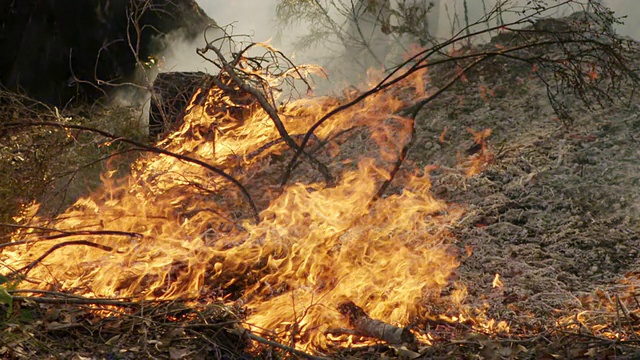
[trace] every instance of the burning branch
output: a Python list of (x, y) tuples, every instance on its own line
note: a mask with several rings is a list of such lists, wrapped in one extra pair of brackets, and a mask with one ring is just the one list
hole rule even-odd
[[(258, 149), (254, 151), (247, 155), (247, 159), (251, 159), (255, 158), (264, 152), (273, 147), (284, 142), (284, 139), (280, 138), (275, 140), (274, 140), (262, 146)], [(292, 135), (292, 137), (302, 139), (304, 135)]]
[(57, 244), (53, 246), (43, 254), (35, 260), (28, 265), (16, 271), (19, 273), (25, 272), (22, 274), (25, 275), (38, 264), (44, 259), (56, 250), (63, 247), (74, 245), (83, 245), (92, 247), (100, 249), (109, 252), (113, 251), (113, 248), (111, 247), (99, 244), (85, 240), (77, 240), (73, 241), (62, 242)]
[[(423, 69), (455, 62), (462, 68), (448, 81), (429, 96), (407, 107), (403, 111), (413, 118), (426, 105), (438, 97), (485, 60), (501, 57), (526, 63), (547, 69), (546, 74), (560, 80), (551, 82), (545, 79), (541, 71), (535, 73), (547, 86), (550, 101), (555, 111), (560, 114), (566, 114), (563, 105), (557, 101), (551, 88), (555, 83), (558, 88), (567, 88), (574, 91), (586, 106), (592, 106), (590, 99), (593, 95), (599, 100), (615, 101), (612, 97), (598, 87), (598, 76), (594, 76), (594, 63), (606, 73), (613, 85), (615, 81), (630, 80), (637, 84), (640, 80), (628, 66), (629, 60), (625, 57), (624, 52), (628, 45), (610, 33), (588, 31), (583, 27), (577, 26), (561, 32), (551, 32), (547, 30), (538, 30), (529, 25), (529, 30), (517, 30), (518, 26), (522, 26), (532, 23), (532, 19), (540, 13), (540, 10), (511, 23), (455, 37), (433, 47), (419, 52), (400, 64), (375, 86), (350, 101), (335, 108), (320, 118), (308, 131), (288, 166), (282, 182), (283, 187), (287, 182), (293, 168), (316, 130), (324, 123), (337, 114), (353, 106), (378, 92), (383, 91)], [(493, 32), (504, 31), (505, 28), (518, 34), (526, 34), (525, 38), (517, 38), (516, 45), (506, 46), (499, 46), (495, 49), (482, 49), (470, 50), (454, 55), (441, 56), (444, 50), (462, 41)], [(581, 66), (585, 59), (589, 59), (589, 67)], [(615, 86), (609, 85), (610, 90), (615, 90)], [(558, 55), (549, 57), (549, 53)]]
[(375, 201), (382, 197), (384, 193), (390, 185), (405, 159), (409, 151), (413, 145), (415, 141), (416, 136), (415, 125), (415, 119), (410, 117), (411, 125), (411, 132), (409, 141), (404, 145), (400, 154), (394, 165), (393, 169), (390, 171), (389, 178), (385, 180), (377, 192), (372, 201)]
[[(12, 296), (12, 301), (30, 301), (39, 304), (55, 304), (78, 305), (101, 305), (108, 306), (131, 307), (139, 308), (144, 307), (143, 303), (121, 301), (116, 299), (98, 299), (73, 296), (69, 296), (68, 294), (60, 293), (55, 293), (60, 297), (27, 296)], [(27, 290), (21, 290), (17, 291), (13, 290), (8, 290), (8, 294), (31, 292)]]
[(417, 340), (414, 335), (410, 332), (408, 328), (401, 328), (369, 317), (362, 308), (358, 307), (353, 302), (349, 301), (341, 304), (338, 308), (339, 312), (348, 318), (349, 323), (360, 335), (379, 339), (391, 344), (415, 344)]
[[(309, 159), (323, 175), (328, 183), (334, 183), (335, 180), (327, 167), (314, 157), (303, 150), (295, 141), (287, 131), (278, 114), (276, 108), (272, 105), (263, 92), (250, 85), (252, 80), (262, 87), (264, 92), (271, 91), (272, 86), (255, 71), (261, 69), (260, 64), (264, 59), (245, 58), (244, 54), (258, 43), (251, 43), (239, 52), (235, 54), (233, 59), (228, 61), (219, 46), (215, 46), (215, 41), (208, 41), (205, 48), (196, 50), (199, 55), (220, 67), (224, 74), (227, 74), (235, 85), (243, 91), (252, 95), (269, 116), (273, 122), (279, 134), (286, 144), (297, 153), (299, 152)], [(212, 50), (217, 55), (217, 60), (210, 60), (204, 55), (208, 50)], [(213, 80), (216, 85), (222, 89), (229, 88), (218, 78), (214, 76)], [(231, 35), (225, 35), (220, 41), (231, 40)], [(294, 71), (302, 78), (300, 71), (294, 65)], [(267, 47), (267, 51), (278, 54), (274, 49)], [(249, 64), (258, 62), (257, 69), (251, 69), (255, 66)]]
[(112, 236), (121, 236), (141, 238), (143, 234), (127, 232), (107, 230), (101, 231), (76, 231), (72, 232), (53, 229), (38, 227), (14, 225), (15, 224), (0, 224), (3, 227), (35, 229), (46, 229), (49, 231), (57, 231), (62, 233), (59, 234), (47, 236), (37, 240), (30, 240), (14, 241), (0, 244), (0, 249), (28, 244), (33, 244), (37, 242), (50, 240), (54, 240), (66, 237), (81, 236), (103, 236), (107, 235)]
[[(319, 119), (307, 132), (300, 145), (300, 149), (295, 154), (288, 166), (281, 184), (282, 186), (286, 185), (299, 156), (306, 146), (316, 130), (324, 123), (337, 114), (350, 108), (379, 92), (383, 91), (400, 82), (416, 72), (429, 66), (423, 65), (413, 67), (396, 77), (392, 77), (396, 72), (400, 72), (400, 68), (396, 70), (386, 77), (373, 88), (361, 94), (353, 100), (337, 107), (330, 111)], [(477, 55), (478, 58), (467, 66), (455, 76), (445, 85), (433, 94), (405, 108), (402, 112), (408, 116), (413, 121), (421, 109), (428, 103), (432, 101), (443, 93), (457, 82), (468, 71), (490, 57), (494, 56), (494, 54)], [(413, 141), (411, 140), (404, 148), (400, 158), (405, 157)], [(387, 183), (379, 192), (376, 198), (382, 195), (388, 185)], [(399, 160), (400, 162), (395, 167), (399, 168), (403, 160)]]
[[(13, 224), (4, 223), (0, 223), (0, 226), (13, 228), (20, 229), (24, 229), (37, 230), (45, 232), (56, 232), (60, 234), (48, 235), (42, 239), (48, 240), (57, 239), (65, 237), (76, 236), (90, 236), (113, 235), (120, 236), (135, 237), (139, 238), (142, 237), (142, 234), (131, 232), (112, 230), (81, 231), (70, 231), (52, 228), (37, 226), (29, 226)], [(15, 245), (19, 242), (14, 242), (11, 244)], [(0, 244), (0, 249), (3, 245), (7, 244)]]

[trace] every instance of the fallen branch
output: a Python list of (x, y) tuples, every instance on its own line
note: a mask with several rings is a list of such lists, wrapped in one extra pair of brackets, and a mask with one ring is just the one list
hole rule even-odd
[(270, 340), (264, 338), (257, 335), (246, 329), (240, 327), (236, 327), (236, 328), (229, 330), (230, 333), (267, 345), (275, 347), (286, 351), (295, 356), (312, 360), (326, 360), (327, 358), (315, 356), (304, 352), (283, 344)]
[(340, 313), (347, 317), (349, 323), (360, 335), (379, 339), (391, 344), (415, 344), (417, 341), (414, 335), (410, 332), (408, 328), (401, 328), (369, 317), (362, 308), (359, 307), (352, 302), (348, 301), (339, 305), (338, 309)]
[(134, 302), (126, 302), (115, 300), (103, 299), (95, 298), (97, 299), (85, 298), (68, 298), (29, 296), (12, 296), (12, 301), (27, 301), (44, 304), (55, 304), (78, 305), (105, 305), (110, 306), (133, 307), (142, 307), (142, 304)]
[[(46, 290), (32, 289), (11, 289), (6, 291), (10, 294), (25, 294), (23, 293), (36, 294), (57, 298), (64, 298), (87, 299), (91, 299), (80, 295), (77, 295), (70, 293)], [(117, 301), (132, 300), (132, 297), (111, 297), (107, 298), (100, 298), (100, 300)], [(135, 303), (126, 303), (129, 304), (137, 304)]]

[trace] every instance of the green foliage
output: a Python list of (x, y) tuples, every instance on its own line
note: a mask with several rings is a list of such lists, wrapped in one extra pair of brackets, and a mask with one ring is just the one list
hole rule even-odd
[(13, 312), (13, 298), (8, 292), (6, 288), (2, 286), (0, 286), (0, 306), (4, 305), (5, 306), (7, 307), (7, 311), (6, 318), (10, 317)]
[(0, 308), (6, 308), (6, 314), (5, 316), (8, 320), (13, 314), (13, 296), (9, 292), (17, 287), (17, 281), (10, 281), (10, 279), (0, 274)]

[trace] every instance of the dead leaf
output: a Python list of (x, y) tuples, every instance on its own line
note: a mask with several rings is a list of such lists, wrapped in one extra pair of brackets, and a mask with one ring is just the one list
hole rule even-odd
[(402, 346), (398, 347), (394, 347), (400, 359), (416, 359), (421, 356), (420, 354), (414, 351), (410, 350), (405, 346)]
[(496, 350), (496, 354), (500, 356), (501, 357), (506, 358), (511, 357), (511, 356), (513, 352), (511, 348), (509, 347), (501, 347)]
[(86, 357), (78, 354), (74, 354), (71, 358), (71, 360), (90, 360), (93, 358), (89, 357)]
[(170, 348), (169, 353), (170, 359), (174, 360), (178, 360), (183, 359), (188, 356), (192, 354), (192, 350), (185, 348)]
[(109, 345), (113, 345), (114, 344), (120, 339), (121, 335), (119, 334), (117, 335), (116, 335), (107, 340), (105, 344)]

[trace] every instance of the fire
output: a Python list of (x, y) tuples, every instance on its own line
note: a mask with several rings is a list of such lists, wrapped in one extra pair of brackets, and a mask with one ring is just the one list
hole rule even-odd
[(467, 151), (469, 156), (464, 162), (463, 166), (466, 167), (466, 175), (471, 177), (480, 173), (490, 164), (493, 162), (493, 155), (487, 143), (487, 138), (492, 134), (492, 129), (487, 129), (480, 131), (476, 131), (468, 127), (467, 131), (473, 136), (474, 145)]
[[(29, 225), (42, 224), (65, 232), (64, 236), (43, 238), (34, 230), (21, 229), (14, 234), (13, 241), (27, 241), (25, 245), (13, 247), (1, 255), (6, 269), (23, 269), (27, 279), (20, 287), (67, 291), (93, 297), (128, 297), (136, 299), (199, 299), (222, 291), (228, 300), (245, 304), (251, 312), (246, 323), (256, 329), (269, 329), (280, 335), (295, 338), (299, 343), (321, 345), (329, 328), (347, 328), (346, 321), (336, 308), (347, 299), (363, 308), (373, 318), (404, 327), (425, 311), (425, 303), (438, 297), (458, 263), (447, 242), (451, 240), (447, 228), (461, 216), (461, 209), (434, 198), (430, 191), (429, 168), (397, 173), (388, 195), (373, 201), (381, 184), (391, 176), (389, 171), (411, 134), (410, 121), (394, 114), (406, 104), (394, 94), (416, 84), (404, 82), (387, 92), (381, 92), (338, 114), (317, 130), (308, 150), (329, 167), (337, 179), (335, 184), (327, 185), (313, 168), (305, 163), (295, 169), (293, 181), (281, 190), (279, 180), (291, 152), (281, 139), (268, 115), (255, 104), (244, 104), (246, 117), (237, 119), (219, 103), (233, 103), (234, 99), (219, 89), (210, 90), (206, 104), (193, 104), (181, 127), (159, 144), (161, 148), (211, 164), (237, 179), (249, 191), (259, 211), (259, 222), (254, 222), (246, 199), (235, 185), (201, 166), (162, 154), (144, 155), (132, 168), (131, 175), (119, 180), (107, 172), (103, 177), (104, 187), (87, 198), (82, 199), (50, 223), (36, 217)], [(279, 110), (290, 135), (303, 134), (320, 116), (341, 103), (335, 98), (310, 98), (290, 103)], [(85, 242), (56, 248), (43, 258), (53, 246), (79, 240)], [(473, 133), (481, 144), (491, 132)]]
[(499, 273), (496, 273), (492, 282), (492, 287), (495, 288), (499, 288), (503, 286), (502, 279), (501, 281)]

